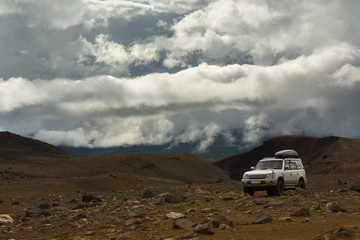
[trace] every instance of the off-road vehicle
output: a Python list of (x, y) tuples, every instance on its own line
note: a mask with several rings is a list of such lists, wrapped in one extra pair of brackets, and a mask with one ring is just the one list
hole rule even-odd
[(281, 150), (283, 151), (276, 152), (274, 157), (269, 157), (261, 159), (256, 166), (251, 168), (251, 170), (244, 173), (241, 181), (244, 187), (244, 192), (252, 196), (253, 196), (255, 191), (266, 190), (269, 196), (276, 195), (282, 195), (285, 189), (294, 189), (297, 187), (305, 189), (305, 187), (307, 182), (305, 170), (303, 166), (302, 161), (299, 157), (297, 152), (293, 150)]

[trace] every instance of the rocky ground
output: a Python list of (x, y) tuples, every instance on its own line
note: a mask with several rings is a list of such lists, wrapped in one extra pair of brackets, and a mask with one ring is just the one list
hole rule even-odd
[(0, 239), (70, 239), (74, 240), (89, 239), (151, 239), (155, 240), (166, 239), (303, 239), (360, 239), (360, 189), (353, 186), (360, 186), (359, 178), (355, 175), (347, 176), (328, 175), (324, 176), (310, 176), (307, 190), (286, 191), (284, 196), (276, 197), (268, 197), (265, 192), (256, 192), (253, 198), (242, 193), (242, 185), (238, 182), (196, 185), (168, 185), (157, 184), (146, 188), (140, 187), (121, 190), (88, 192), (78, 191), (54, 193), (50, 190), (32, 193), (12, 195), (4, 192), (0, 192)]

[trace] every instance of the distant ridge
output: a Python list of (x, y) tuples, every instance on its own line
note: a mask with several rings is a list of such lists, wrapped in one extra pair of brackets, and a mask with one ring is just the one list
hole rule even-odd
[(8, 132), (0, 132), (0, 158), (12, 157), (17, 156), (42, 156), (49, 157), (62, 156), (71, 155), (65, 151), (50, 144), (37, 140), (20, 136), (7, 131)]
[(71, 154), (52, 145), (33, 139), (24, 137), (8, 132), (0, 132), (0, 187), (3, 180), (7, 180), (6, 186), (10, 184), (14, 184), (19, 188), (31, 183), (37, 184), (37, 188), (48, 188), (74, 190), (81, 189), (102, 190), (106, 189), (111, 190), (125, 188), (130, 188), (134, 186), (147, 186), (149, 182), (178, 184), (212, 183), (217, 182), (230, 181), (229, 176), (223, 171), (209, 162), (187, 153), (161, 154), (156, 155), (143, 153), (125, 154), (107, 154), (87, 156), (80, 156)]
[(321, 138), (302, 136), (281, 136), (272, 138), (263, 142), (263, 144), (249, 151), (222, 159), (213, 164), (230, 173), (231, 178), (238, 180), (242, 178), (242, 174), (256, 164), (263, 157), (273, 156), (275, 152), (285, 149), (292, 149), (297, 151), (302, 159), (308, 174), (345, 173), (347, 173), (359, 171), (360, 167), (358, 167), (360, 160), (360, 140), (333, 136)]

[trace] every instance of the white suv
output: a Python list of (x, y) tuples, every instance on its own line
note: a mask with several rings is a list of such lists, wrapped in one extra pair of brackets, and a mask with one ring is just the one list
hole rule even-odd
[(295, 150), (283, 150), (275, 153), (275, 157), (261, 159), (256, 166), (251, 168), (253, 170), (245, 172), (241, 181), (244, 187), (244, 192), (252, 196), (253, 196), (255, 191), (266, 190), (269, 196), (276, 195), (282, 195), (285, 188), (286, 189), (293, 189), (297, 187), (305, 189), (306, 181), (307, 183), (306, 174), (302, 162)]

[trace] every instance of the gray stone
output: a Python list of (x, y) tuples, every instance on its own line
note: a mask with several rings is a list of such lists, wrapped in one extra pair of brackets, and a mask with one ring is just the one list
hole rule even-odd
[(91, 202), (101, 202), (103, 201), (99, 198), (93, 196), (93, 195), (86, 194), (82, 196), (82, 202), (90, 203)]
[(165, 214), (166, 218), (174, 220), (179, 219), (184, 217), (184, 214), (175, 212), (169, 212), (171, 213), (167, 213), (166, 216)]
[(39, 208), (35, 207), (31, 207), (27, 209), (26, 210), (26, 217), (31, 217), (29, 218), (44, 216), (49, 216), (51, 215), (47, 212)]
[(261, 213), (254, 218), (251, 223), (254, 224), (263, 224), (272, 222), (272, 220), (273, 220), (271, 215), (266, 212), (263, 212)]
[(173, 229), (184, 229), (194, 227), (197, 225), (195, 222), (188, 218), (182, 218), (184, 219), (179, 219), (174, 222), (173, 225)]
[(353, 185), (355, 186), (351, 186), (350, 189), (350, 190), (360, 192), (360, 185)]
[(185, 198), (182, 194), (177, 192), (178, 193), (167, 193), (161, 196), (161, 203), (179, 203), (184, 201), (185, 199)]
[(50, 209), (51, 207), (51, 205), (47, 203), (44, 203), (40, 204), (39, 208), (44, 209)]
[(148, 189), (147, 188), (143, 194), (143, 198), (152, 198), (156, 195), (150, 190)]
[(204, 234), (208, 234), (210, 235), (214, 234), (214, 230), (213, 232), (211, 225), (207, 224), (200, 224), (196, 226), (195, 229), (194, 229), (196, 233)]
[(218, 217), (212, 221), (212, 226), (215, 228), (219, 228), (220, 225), (223, 224), (227, 225), (232, 227), (233, 226), (233, 222), (225, 217), (224, 216), (220, 216)]
[(270, 202), (264, 206), (264, 208), (277, 207), (283, 206), (284, 204), (284, 202)]
[(293, 213), (291, 214), (290, 215), (290, 216), (303, 217), (308, 217), (310, 216), (310, 212), (309, 209), (305, 208), (301, 208), (299, 209)]
[(224, 224), (220, 224), (220, 226), (218, 228), (221, 230), (228, 230), (232, 228), (228, 225)]
[(328, 202), (326, 205), (326, 210), (333, 212), (337, 212), (341, 211), (341, 209), (340, 204), (339, 206), (337, 202)]

